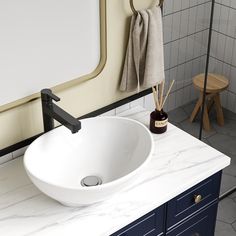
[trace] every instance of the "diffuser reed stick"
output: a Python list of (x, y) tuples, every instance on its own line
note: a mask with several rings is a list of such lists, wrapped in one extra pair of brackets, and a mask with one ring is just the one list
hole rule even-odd
[(153, 95), (155, 103), (155, 106), (158, 111), (160, 108), (160, 106), (158, 96), (158, 88), (156, 91), (155, 87), (152, 87)]
[(167, 99), (172, 88), (175, 81), (176, 80), (173, 80), (168, 90), (164, 100), (162, 104), (161, 105), (162, 110)]
[(164, 89), (165, 81), (163, 80), (160, 85), (160, 105), (162, 110), (163, 106), (162, 108), (163, 101), (163, 99)]
[[(155, 105), (157, 111), (161, 111), (162, 110), (167, 99), (169, 95), (175, 81), (176, 80), (173, 80), (166, 94), (165, 99), (164, 96), (164, 88), (165, 82), (163, 81), (161, 82), (160, 87), (160, 100), (159, 97), (159, 88), (157, 84), (156, 89), (154, 88), (156, 87), (152, 87), (153, 97), (154, 97)], [(164, 101), (163, 99), (164, 97)]]

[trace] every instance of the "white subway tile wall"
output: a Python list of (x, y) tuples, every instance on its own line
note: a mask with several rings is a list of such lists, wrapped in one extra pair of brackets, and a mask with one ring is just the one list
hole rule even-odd
[(223, 93), (221, 93), (223, 107), (224, 107), (233, 112), (236, 112), (236, 0), (216, 0), (215, 11), (213, 26), (212, 42), (210, 64), (210, 72), (222, 74), (228, 78), (230, 82), (228, 89)]
[(12, 160), (13, 158), (13, 157), (12, 153), (10, 153), (1, 157), (0, 158), (0, 165), (1, 165), (7, 162)]
[(24, 147), (17, 150), (12, 153), (12, 158), (14, 159), (20, 156), (24, 155), (25, 152), (28, 147), (29, 146), (25, 147)]
[(123, 105), (115, 109), (116, 110), (116, 114), (118, 114), (127, 110), (130, 109), (130, 105), (128, 104), (124, 104), (126, 105)]
[[(207, 44), (210, 16), (211, 0), (165, 0), (163, 12), (164, 36), (165, 67), (166, 85), (167, 87), (174, 78), (176, 81), (165, 108), (168, 111), (172, 110), (189, 102), (196, 99), (198, 96), (197, 91), (194, 90), (192, 83), (192, 77), (198, 74), (204, 72), (207, 48)], [(144, 105), (146, 109), (153, 110), (154, 108), (154, 104), (150, 95), (145, 100)]]
[(111, 110), (102, 114), (101, 116), (115, 116), (116, 114), (116, 110), (114, 109), (112, 110)]
[(140, 106), (144, 107), (144, 98), (140, 98), (130, 103), (130, 108), (132, 108), (136, 106)]

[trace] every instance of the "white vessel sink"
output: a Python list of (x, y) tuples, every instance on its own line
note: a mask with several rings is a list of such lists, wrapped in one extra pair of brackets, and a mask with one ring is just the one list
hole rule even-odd
[[(45, 194), (67, 206), (79, 206), (92, 204), (104, 200), (129, 185), (134, 180), (151, 157), (153, 146), (153, 140), (150, 132), (145, 126), (138, 122), (126, 118), (112, 117), (98, 117), (81, 120), (82, 128), (77, 134), (71, 134), (70, 130), (62, 126), (51, 131), (41, 136), (32, 143), (27, 150), (24, 157), (24, 164), (27, 174), (35, 185)], [(85, 185), (93, 185), (91, 186), (84, 186), (80, 183), (88, 176), (96, 176), (85, 179)], [(99, 178), (102, 182), (101, 185), (96, 185)]]

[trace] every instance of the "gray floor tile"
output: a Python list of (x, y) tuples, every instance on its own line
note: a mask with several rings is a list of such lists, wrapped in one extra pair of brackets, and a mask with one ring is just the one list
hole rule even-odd
[(217, 133), (217, 134), (214, 135), (208, 138), (209, 143), (210, 141), (211, 146), (224, 153), (227, 155), (236, 155), (236, 137), (232, 137), (227, 135)]
[(236, 233), (231, 225), (220, 221), (217, 221), (216, 225), (215, 236), (235, 236), (236, 234)]
[(182, 127), (180, 123), (174, 122), (169, 122), (172, 124), (181, 129), (182, 129)]
[(225, 119), (225, 123), (224, 126), (220, 126), (216, 123), (213, 123), (212, 126), (217, 133), (222, 134), (228, 135), (234, 137), (236, 137), (236, 121), (231, 119)]
[(202, 138), (202, 142), (206, 143), (206, 144), (210, 145), (209, 141), (205, 138)]
[(236, 191), (230, 195), (229, 198), (235, 199), (236, 197)]
[(218, 210), (217, 219), (226, 223), (230, 223), (230, 224), (235, 222), (236, 220), (236, 203), (233, 199), (227, 198), (226, 198), (219, 202)]
[[(182, 127), (182, 129), (195, 137), (199, 138), (200, 122), (195, 122), (191, 123), (189, 120), (189, 119), (186, 120), (180, 123)], [(203, 130), (202, 135), (203, 138), (207, 138), (215, 134), (217, 133), (213, 130), (212, 130), (208, 132), (207, 132)]]
[(178, 108), (173, 110), (169, 112), (168, 113), (168, 119), (171, 123), (173, 121), (178, 123), (187, 119), (188, 119), (188, 115), (186, 113), (182, 108)]
[(224, 173), (228, 175), (230, 175), (236, 177), (236, 164), (231, 164), (231, 165), (225, 168), (223, 172)]
[(235, 221), (232, 225), (232, 226), (235, 231), (235, 236), (236, 234), (236, 223)]
[(229, 190), (235, 186), (236, 186), (236, 177), (224, 174), (222, 176), (221, 189), (220, 194), (224, 193)]
[(189, 118), (194, 108), (197, 101), (198, 100), (194, 101), (193, 101), (182, 106), (183, 109), (188, 116)]
[(236, 121), (236, 113), (233, 113), (233, 112), (226, 109), (223, 109), (225, 119), (226, 118), (231, 119)]
[(231, 154), (230, 158), (231, 156), (231, 162), (230, 166), (226, 167), (223, 171), (223, 173), (233, 176), (235, 176), (236, 178), (236, 156), (232, 156)]

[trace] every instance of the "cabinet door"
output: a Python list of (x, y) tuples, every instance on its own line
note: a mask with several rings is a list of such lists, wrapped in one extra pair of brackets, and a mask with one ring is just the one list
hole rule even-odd
[(149, 213), (132, 223), (113, 234), (110, 236), (156, 236), (163, 235), (164, 221), (164, 206), (162, 206)]
[(214, 236), (215, 226), (218, 202), (215, 202), (204, 210), (200, 212), (196, 215), (190, 218), (186, 221), (182, 223), (177, 227), (167, 233), (167, 236)]
[[(167, 229), (169, 230), (174, 227), (180, 222), (187, 218), (194, 213), (203, 209), (212, 202), (218, 199), (221, 179), (221, 172), (219, 172), (201, 182), (173, 199), (167, 203), (168, 207), (167, 208)], [(196, 196), (200, 196), (200, 201), (198, 202), (194, 201)]]

